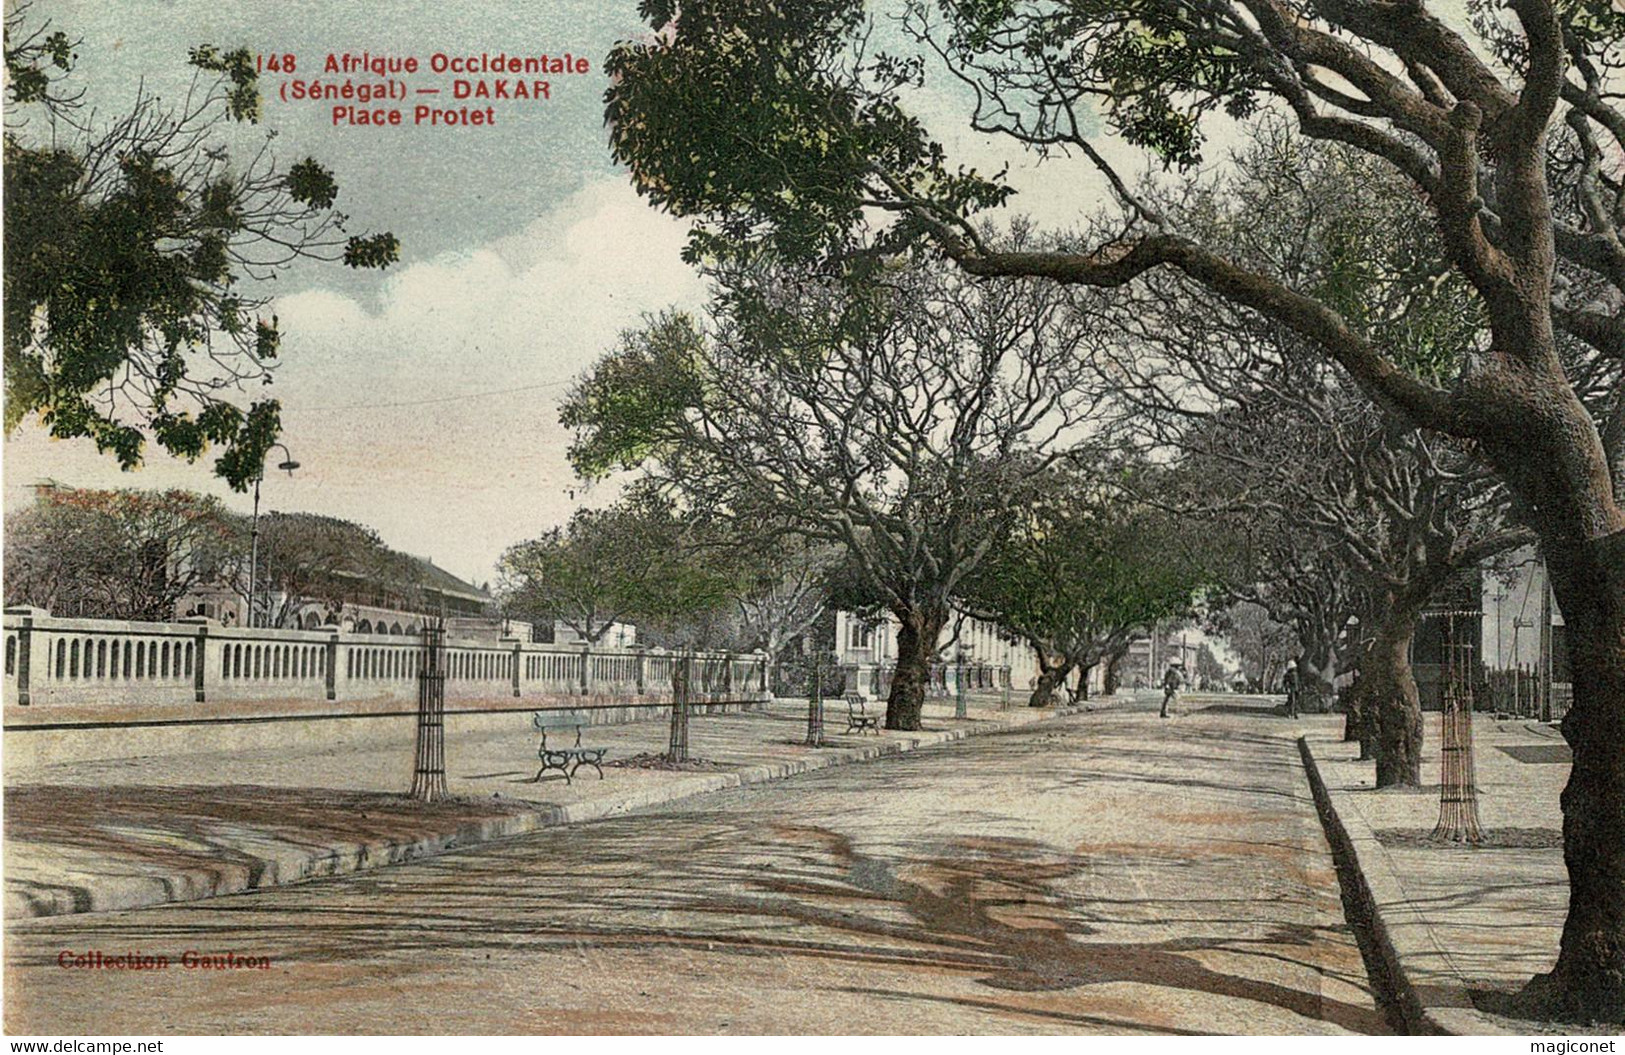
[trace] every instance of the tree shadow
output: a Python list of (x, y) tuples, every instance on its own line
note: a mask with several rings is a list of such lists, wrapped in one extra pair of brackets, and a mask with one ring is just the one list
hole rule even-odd
[[(449, 956), (508, 955), (530, 959), (549, 950), (671, 949), (796, 957), (962, 975), (1000, 997), (929, 996), (1007, 1015), (1034, 1014), (1018, 995), (1069, 992), (1112, 983), (1132, 983), (1265, 1005), (1361, 1034), (1387, 1032), (1379, 1010), (1327, 997), (1322, 983), (1304, 989), (1204, 963), (1218, 953), (1241, 963), (1291, 963), (1312, 980), (1344, 977), (1315, 963), (1321, 928), (1194, 909), (1206, 899), (1093, 899), (1084, 888), (1091, 877), (1124, 863), (1111, 854), (1069, 854), (1034, 840), (988, 835), (870, 852), (828, 827), (699, 812), (614, 819), (437, 857), (406, 868), (377, 871), (321, 883), (138, 913), (61, 917), (12, 928), (11, 965), (50, 972), (60, 948), (121, 946), (230, 947), (290, 963), (348, 963), (387, 958), (443, 966)], [(1107, 906), (1168, 916), (1170, 904), (1182, 906), (1183, 934), (1145, 942), (1108, 937)], [(1079, 1012), (1074, 1023), (1113, 1028), (1143, 1027)], [(909, 1000), (917, 996), (901, 982), (895, 989), (865, 990)], [(1227, 909), (1272, 900), (1268, 897), (1225, 899)]]

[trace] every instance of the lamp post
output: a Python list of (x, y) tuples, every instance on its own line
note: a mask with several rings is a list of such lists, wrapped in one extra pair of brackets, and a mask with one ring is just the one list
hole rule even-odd
[[(250, 576), (247, 600), (247, 621), (250, 628), (257, 627), (257, 593), (256, 589), (258, 524), (260, 496), (260, 485), (263, 478), (264, 466), (263, 454), (260, 469), (254, 480), (253, 513), (251, 523), (251, 553)], [(266, 453), (273, 448), (281, 448), (286, 458), (276, 467), (292, 476), (293, 471), (300, 467), (300, 463), (293, 459), (289, 450), (284, 444), (279, 442), (271, 444)]]

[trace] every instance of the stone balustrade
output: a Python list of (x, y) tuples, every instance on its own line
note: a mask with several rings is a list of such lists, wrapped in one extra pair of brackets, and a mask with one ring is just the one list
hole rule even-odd
[[(204, 618), (165, 623), (57, 618), (40, 609), (14, 608), (4, 611), (4, 702), (8, 714), (18, 707), (105, 706), (112, 712), (126, 704), (190, 707), (234, 701), (321, 702), (416, 700), (423, 648), (419, 638), (347, 632), (332, 626), (309, 630), (225, 627)], [(445, 696), (449, 707), (459, 701), (544, 706), (550, 699), (574, 703), (587, 696), (624, 705), (668, 701), (676, 653), (640, 648), (623, 649), (447, 638)], [(766, 657), (762, 654), (695, 653), (691, 691), (697, 703), (748, 702), (765, 698)]]

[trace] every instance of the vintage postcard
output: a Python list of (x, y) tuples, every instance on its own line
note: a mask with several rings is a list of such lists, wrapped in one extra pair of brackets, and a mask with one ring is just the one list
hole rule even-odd
[(1613, 1051), (1625, 1008), (1625, 10), (1611, 0), (567, 0), (509, 3), (8, 0), (5, 8), (3, 617), (4, 1025), (15, 1050), (144, 1052), (209, 1036), (1094, 1035), (1183, 1047), (1214, 1037), (1503, 1035), (1521, 1051)]

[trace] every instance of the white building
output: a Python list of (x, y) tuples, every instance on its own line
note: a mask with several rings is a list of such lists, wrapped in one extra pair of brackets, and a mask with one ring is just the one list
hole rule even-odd
[[(976, 673), (970, 684), (978, 688), (1003, 689), (1004, 685), (992, 683), (1003, 676), (990, 673), (1008, 669), (1011, 692), (1018, 696), (1035, 684), (1038, 671), (1037, 658), (1030, 646), (1008, 635), (993, 623), (956, 614), (944, 629), (937, 648), (943, 667), (955, 671), (944, 676), (954, 678), (960, 662)], [(850, 612), (836, 611), (834, 630), (838, 665), (855, 673), (864, 692), (873, 695), (885, 695), (875, 689), (881, 684), (888, 684), (897, 659), (898, 620), (888, 612), (875, 622), (869, 622)], [(951, 683), (943, 680), (942, 691)]]

